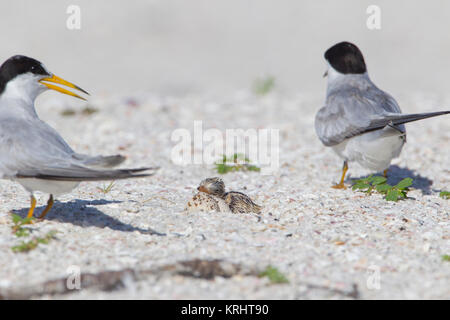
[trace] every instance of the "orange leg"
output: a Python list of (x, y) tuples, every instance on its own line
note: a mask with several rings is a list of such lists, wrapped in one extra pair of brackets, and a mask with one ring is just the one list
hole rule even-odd
[(48, 200), (47, 205), (43, 212), (42, 213), (39, 217), (39, 219), (43, 219), (50, 210), (52, 207), (54, 203), (53, 196), (52, 194), (51, 194)]
[(27, 219), (32, 218), (33, 216), (36, 205), (36, 200), (32, 194), (31, 197), (31, 205), (27, 215)]
[(344, 161), (343, 169), (342, 171), (342, 175), (340, 183), (332, 186), (332, 188), (339, 189), (346, 189), (344, 182), (345, 176), (348, 170), (348, 165), (347, 161)]
[(383, 175), (386, 179), (387, 177), (388, 169), (386, 169), (385, 171), (384, 169)]

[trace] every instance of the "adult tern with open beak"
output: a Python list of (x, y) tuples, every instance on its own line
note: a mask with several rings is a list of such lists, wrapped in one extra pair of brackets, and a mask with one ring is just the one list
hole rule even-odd
[(70, 192), (82, 181), (114, 180), (149, 176), (151, 173), (140, 173), (153, 168), (123, 169), (108, 169), (123, 162), (125, 158), (119, 155), (111, 156), (98, 156), (94, 157), (74, 152), (59, 134), (47, 124), (40, 120), (35, 110), (34, 102), (37, 96), (46, 90), (50, 89), (85, 100), (82, 96), (68, 90), (62, 86), (74, 89), (85, 94), (89, 94), (79, 87), (54, 75), (46, 69), (44, 65), (35, 59), (20, 55), (16, 55), (5, 61), (0, 68), (0, 178), (8, 179), (19, 182), (31, 195), (31, 206), (28, 212), (27, 218), (33, 217), (36, 201), (33, 192), (38, 191), (50, 194), (47, 206), (38, 218), (43, 218), (51, 208), (54, 201), (52, 196)]

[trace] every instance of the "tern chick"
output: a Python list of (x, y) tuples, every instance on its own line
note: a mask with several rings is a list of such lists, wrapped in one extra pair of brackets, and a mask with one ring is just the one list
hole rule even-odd
[[(209, 196), (208, 200), (213, 199), (217, 204), (220, 208), (219, 212), (230, 211), (233, 213), (261, 213), (262, 207), (256, 204), (246, 195), (240, 192), (233, 191), (225, 192), (225, 185), (222, 179), (215, 177), (213, 178), (208, 178), (202, 181), (199, 187), (197, 188), (199, 192), (196, 196), (201, 194), (205, 194), (203, 197)], [(225, 208), (223, 204), (226, 204)]]

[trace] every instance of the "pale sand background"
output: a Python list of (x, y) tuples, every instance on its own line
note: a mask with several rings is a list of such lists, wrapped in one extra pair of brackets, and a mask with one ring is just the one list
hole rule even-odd
[[(386, 88), (395, 96), (400, 92), (427, 91), (442, 93), (448, 92), (447, 76), (450, 69), (450, 2), (444, 0), (426, 1), (364, 1), (230, 0), (224, 1), (186, 0), (114, 1), (99, 0), (93, 1), (18, 1), (1, 1), (0, 8), (0, 60), (17, 53), (33, 56), (44, 62), (51, 69), (96, 93), (106, 91), (113, 92), (148, 91), (175, 94), (195, 91), (234, 90), (248, 87), (256, 77), (265, 74), (273, 74), (281, 87), (292, 91), (321, 92), (326, 84), (321, 78), (325, 68), (323, 52), (334, 43), (344, 40), (355, 42), (363, 51), (372, 77), (381, 87)], [(380, 5), (382, 12), (382, 30), (371, 31), (366, 28), (366, 7), (371, 4)], [(81, 7), (82, 20), (81, 31), (71, 31), (66, 28), (66, 9), (69, 4), (77, 4)]]
[[(54, 93), (45, 93), (38, 100), (38, 113), (79, 152), (108, 154), (121, 153), (128, 157), (126, 166), (159, 165), (162, 169), (152, 178), (116, 182), (111, 192), (104, 194), (97, 188), (109, 183), (83, 183), (73, 193), (60, 197), (46, 221), (32, 226), (34, 237), (56, 229), (58, 239), (24, 254), (11, 252), (11, 248), (22, 240), (12, 235), (10, 210), (25, 216), (30, 198), (17, 183), (0, 180), (0, 297), (71, 298), (268, 299), (337, 298), (450, 298), (450, 263), (442, 260), (443, 254), (450, 254), (449, 201), (438, 197), (440, 190), (450, 190), (450, 134), (449, 117), (442, 117), (408, 125), (408, 143), (392, 167), (390, 184), (408, 176), (416, 180), (409, 199), (398, 203), (387, 202), (378, 195), (367, 196), (350, 190), (335, 190), (328, 188), (340, 175), (341, 163), (331, 150), (324, 148), (315, 136), (313, 125), (314, 114), (323, 102), (325, 88), (323, 51), (340, 40), (355, 41), (364, 52), (373, 81), (396, 97), (406, 112), (426, 112), (450, 106), (447, 76), (449, 69), (449, 2), (377, 1), (382, 9), (382, 31), (368, 31), (365, 26), (367, 1), (234, 1), (134, 1), (126, 6), (120, 1), (18, 1), (0, 4), (0, 56), (2, 60), (16, 53), (26, 54), (41, 60), (56, 74), (92, 92), (89, 105), (100, 110), (92, 115), (61, 116), (66, 107), (81, 110), (85, 103)], [(257, 173), (231, 173), (224, 176), (227, 188), (247, 193), (265, 209), (260, 219), (251, 215), (184, 213), (183, 208), (202, 178), (217, 175), (211, 166), (175, 166), (170, 161), (170, 135), (177, 127), (192, 130), (194, 120), (204, 120), (204, 128), (280, 128), (280, 171), (272, 176), (262, 176)], [(149, 272), (138, 281), (124, 276), (122, 289), (106, 291), (93, 288), (66, 295), (50, 295), (39, 291), (43, 282), (54, 279), (65, 279), (71, 265), (80, 266), (82, 273), (129, 269)], [(224, 260), (254, 271), (249, 274), (239, 270), (231, 279), (219, 276), (213, 280), (195, 279), (186, 275), (160, 272), (157, 268), (196, 258)], [(249, 90), (255, 78), (265, 74), (275, 75), (277, 84), (275, 91), (264, 97), (254, 96)], [(82, 31), (70, 31), (65, 28), (67, 4), (80, 4), (82, 11)], [(268, 265), (276, 266), (289, 280), (289, 284), (272, 285), (256, 274)], [(372, 268), (380, 268), (380, 290), (371, 290), (367, 285)], [(350, 177), (358, 177), (368, 173), (351, 164)], [(38, 195), (40, 213), (47, 195)], [(150, 228), (162, 234), (149, 234)]]

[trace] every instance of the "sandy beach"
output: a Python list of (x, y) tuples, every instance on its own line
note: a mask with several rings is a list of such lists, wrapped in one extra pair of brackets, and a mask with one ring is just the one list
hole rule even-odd
[[(450, 295), (450, 253), (450, 201), (438, 196), (443, 191), (450, 191), (450, 117), (444, 116), (407, 124), (408, 142), (390, 167), (388, 183), (394, 184), (409, 176), (414, 182), (406, 200), (388, 202), (379, 194), (329, 188), (340, 179), (342, 162), (329, 148), (325, 148), (315, 135), (314, 116), (325, 100), (326, 81), (321, 77), (326, 67), (322, 52), (340, 40), (355, 41), (363, 51), (374, 82), (395, 97), (406, 114), (450, 109), (448, 76), (450, 48), (447, 35), (449, 2), (441, 1), (428, 5), (408, 6), (403, 2), (378, 1), (383, 11), (382, 30), (370, 32), (365, 25), (367, 4), (348, 0), (344, 4), (286, 1), (274, 6), (270, 1), (237, 5), (235, 1), (219, 2), (213, 9), (201, 0), (185, 5), (180, 1), (139, 1), (125, 8), (116, 1), (78, 1), (83, 17), (81, 30), (71, 31), (65, 27), (67, 1), (44, 1), (35, 11), (20, 0), (12, 7), (0, 4), (2, 14), (0, 34), (7, 41), (0, 51), (3, 60), (18, 52), (40, 59), (51, 71), (91, 92), (88, 103), (55, 93), (44, 93), (35, 104), (40, 117), (58, 131), (75, 151), (94, 155), (122, 154), (128, 158), (121, 167), (160, 166), (152, 177), (111, 182), (83, 182), (71, 193), (60, 196), (44, 221), (28, 226), (32, 234), (22, 239), (13, 233), (13, 213), (25, 218), (29, 207), (29, 194), (17, 183), (0, 179), (0, 299), (53, 299), (448, 299)], [(172, 158), (172, 132), (181, 128), (194, 135), (194, 121), (201, 121), (204, 130), (216, 129), (223, 133), (228, 129), (276, 129), (279, 133), (279, 169), (269, 175), (251, 171), (221, 174), (227, 189), (243, 192), (264, 207), (261, 215), (199, 212), (188, 213), (183, 209), (202, 179), (219, 175), (213, 164), (176, 165)], [(23, 241), (42, 237), (56, 230), (55, 238), (25, 253), (11, 250)], [(255, 79), (270, 75), (276, 80), (273, 89), (263, 95), (254, 93)], [(351, 163), (346, 184), (371, 172)], [(271, 266), (288, 280), (279, 284), (260, 275)], [(44, 209), (48, 195), (37, 193), (37, 213)], [(46, 16), (48, 23), (39, 24), (38, 17)], [(192, 155), (202, 151), (192, 148)]]

